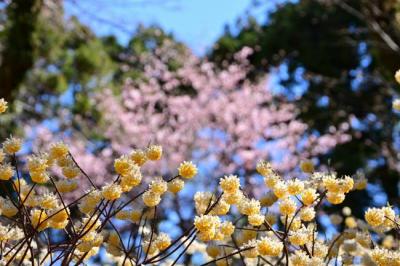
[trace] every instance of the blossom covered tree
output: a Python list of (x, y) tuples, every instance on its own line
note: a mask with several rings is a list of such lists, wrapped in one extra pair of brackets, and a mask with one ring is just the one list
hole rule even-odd
[[(75, 123), (87, 126), (102, 136), (101, 140), (89, 142), (77, 131), (69, 131), (66, 141), (71, 143), (71, 152), (89, 172), (96, 182), (103, 182), (112, 163), (110, 157), (127, 153), (131, 149), (142, 148), (151, 143), (156, 143), (166, 147), (164, 160), (145, 169), (150, 175), (155, 168), (165, 174), (170, 174), (167, 170), (171, 166), (175, 167), (184, 158), (192, 158), (197, 162), (201, 161), (202, 172), (205, 176), (216, 177), (225, 172), (234, 172), (242, 175), (255, 173), (254, 158), (264, 158), (273, 162), (275, 168), (281, 172), (287, 173), (293, 170), (301, 160), (326, 152), (338, 143), (346, 142), (350, 136), (345, 134), (346, 124), (339, 128), (332, 128), (331, 133), (323, 136), (317, 136), (309, 132), (306, 124), (296, 119), (298, 111), (293, 104), (271, 89), (267, 75), (256, 81), (245, 79), (251, 68), (247, 58), (253, 51), (249, 48), (244, 48), (235, 55), (235, 61), (221, 69), (205, 59), (197, 57), (184, 47), (177, 48), (174, 42), (167, 40), (152, 51), (135, 56), (126, 52), (125, 56), (126, 64), (120, 68), (128, 73), (132, 66), (141, 68), (139, 77), (126, 79), (120, 90), (106, 89), (92, 95), (93, 104), (101, 115), (101, 122), (95, 123), (78, 115), (73, 118)], [(40, 128), (39, 134), (44, 142), (53, 137), (48, 129)], [(64, 115), (65, 121), (69, 121), (69, 115)]]

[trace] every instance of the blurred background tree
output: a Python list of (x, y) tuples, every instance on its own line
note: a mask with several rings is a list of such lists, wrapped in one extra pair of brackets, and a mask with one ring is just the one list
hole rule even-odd
[[(365, 171), (367, 177), (382, 186), (391, 204), (399, 204), (399, 197), (398, 130), (398, 116), (392, 113), (390, 104), (399, 89), (394, 83), (393, 73), (399, 68), (400, 53), (399, 2), (391, 0), (379, 1), (350, 0), (346, 1), (326, 0), (300, 0), (281, 4), (272, 12), (268, 13), (266, 23), (259, 23), (251, 17), (244, 23), (239, 24), (240, 30), (236, 33), (228, 28), (225, 33), (216, 43), (209, 56), (222, 66), (231, 59), (234, 52), (245, 46), (253, 47), (256, 51), (251, 58), (254, 70), (250, 77), (255, 78), (261, 73), (271, 71), (278, 74), (278, 82), (282, 93), (290, 95), (301, 110), (300, 118), (309, 125), (310, 133), (323, 134), (342, 123), (348, 123), (352, 140), (344, 144), (338, 145), (330, 152), (319, 157), (321, 164), (327, 164), (342, 174), (349, 174), (361, 170)], [(352, 206), (367, 206), (365, 191), (350, 196), (346, 203)], [(358, 216), (362, 213), (362, 208), (356, 208)], [(264, 1), (256, 1), (254, 5), (261, 5)]]
[[(58, 116), (61, 107), (69, 106), (75, 113), (84, 116), (91, 116), (95, 115), (89, 102), (90, 93), (101, 86), (108, 84), (112, 81), (115, 67), (112, 56), (119, 47), (112, 39), (100, 39), (87, 27), (83, 25), (74, 17), (64, 19), (63, 1), (47, 1), (37, 0), (19, 1), (9, 1), (1, 6), (4, 21), (0, 36), (1, 57), (0, 76), (1, 96), (13, 103), (14, 113), (5, 117), (9, 130), (0, 132), (3, 136), (9, 132), (22, 129), (18, 127), (18, 123), (34, 119), (40, 121)], [(64, 102), (60, 97), (66, 93), (70, 94)]]

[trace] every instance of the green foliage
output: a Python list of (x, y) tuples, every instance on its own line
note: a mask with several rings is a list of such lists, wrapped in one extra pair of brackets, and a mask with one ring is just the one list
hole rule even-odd
[[(306, 84), (306, 88), (301, 97), (295, 97), (296, 103), (301, 109), (300, 118), (310, 126), (310, 132), (324, 133), (329, 131), (334, 125), (337, 129), (343, 123), (353, 123), (349, 130), (352, 139), (349, 143), (337, 146), (330, 154), (320, 157), (321, 163), (329, 163), (341, 173), (351, 173), (363, 168), (370, 179), (382, 184), (392, 204), (398, 202), (398, 188), (399, 174), (393, 162), (397, 155), (395, 148), (397, 116), (393, 115), (391, 108), (393, 92), (399, 88), (394, 85), (393, 73), (399, 68), (400, 53), (390, 48), (381, 35), (371, 25), (376, 22), (382, 27), (382, 31), (399, 45), (400, 39), (397, 17), (398, 7), (394, 1), (344, 1), (346, 6), (327, 1), (303, 0), (296, 3), (287, 3), (280, 6), (268, 16), (267, 22), (261, 26), (252, 20), (235, 35), (228, 31), (218, 40), (210, 57), (221, 64), (232, 59), (233, 54), (242, 47), (247, 46), (254, 48), (254, 53), (250, 59), (254, 67), (252, 78), (257, 78), (258, 74), (275, 67), (285, 66), (287, 71), (280, 81), (288, 95), (298, 95), (299, 83)], [(361, 202), (352, 198), (352, 205), (364, 206), (366, 202)], [(371, 12), (373, 6), (383, 11), (379, 16)]]

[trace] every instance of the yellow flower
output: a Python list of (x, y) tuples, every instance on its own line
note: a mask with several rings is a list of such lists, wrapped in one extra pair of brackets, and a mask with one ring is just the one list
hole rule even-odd
[(77, 167), (70, 165), (71, 166), (67, 166), (62, 168), (62, 172), (65, 177), (69, 179), (72, 179), (79, 175), (80, 171)]
[(375, 208), (368, 208), (366, 212), (365, 213), (365, 219), (369, 225), (374, 226), (379, 226), (384, 222), (385, 218), (385, 214), (381, 209)]
[(210, 213), (210, 214), (217, 215), (225, 215), (229, 212), (230, 208), (230, 205), (223, 200), (220, 200), (213, 208)]
[(88, 233), (91, 232), (96, 231), (101, 225), (101, 221), (98, 216), (94, 215), (93, 217), (84, 217), (82, 220), (81, 226), (80, 227), (81, 231), (87, 231)]
[(185, 161), (182, 163), (181, 163), (178, 169), (179, 173), (179, 175), (183, 177), (183, 178), (190, 179), (194, 177), (197, 173), (198, 171), (196, 165), (194, 165), (190, 160), (189, 162)]
[(286, 197), (288, 195), (288, 191), (286, 183), (283, 181), (279, 181), (274, 185), (273, 190), (273, 191), (276, 197), (279, 199)]
[(194, 224), (197, 230), (198, 230), (201, 232), (206, 232), (215, 231), (215, 229), (220, 227), (221, 221), (220, 223), (220, 219), (218, 216), (210, 215), (202, 215), (200, 216), (196, 216), (194, 220)]
[(225, 236), (229, 236), (233, 234), (234, 233), (235, 227), (232, 222), (228, 221), (225, 221), (221, 223), (221, 225), (220, 229), (221, 233), (225, 235)]
[(296, 266), (304, 266), (313, 265), (312, 263), (311, 265), (311, 260), (309, 256), (304, 252), (300, 250), (298, 250), (290, 257), (291, 265)]
[(91, 205), (86, 202), (87, 201), (83, 201), (79, 203), (78, 206), (79, 209), (82, 213), (90, 215), (94, 210), (96, 206)]
[(300, 219), (303, 221), (308, 222), (312, 221), (315, 217), (315, 211), (313, 207), (304, 207), (306, 208), (302, 208), (300, 212)]
[(211, 257), (211, 258), (215, 258), (219, 256), (221, 249), (218, 245), (212, 244), (208, 244), (206, 248), (207, 255)]
[(274, 187), (281, 179), (278, 175), (272, 174), (271, 175), (264, 177), (264, 182), (267, 187), (271, 189), (275, 188)]
[(116, 172), (121, 175), (125, 175), (128, 174), (133, 164), (131, 160), (125, 155), (122, 156), (114, 161), (114, 167)]
[(3, 162), (5, 158), (5, 154), (3, 149), (0, 149), (0, 163), (2, 163)]
[(91, 249), (93, 245), (90, 241), (79, 241), (77, 244), (76, 248), (81, 252), (89, 252)]
[(393, 246), (395, 242), (394, 240), (395, 240), (392, 235), (389, 235), (385, 237), (382, 242), (382, 246), (388, 249), (391, 249)]
[[(287, 219), (288, 223), (287, 226), (288, 228), (290, 224), (290, 230), (295, 231), (301, 228), (302, 224), (302, 222), (300, 218), (298, 217), (293, 218), (293, 215), (285, 216), (283, 215), (279, 218), (281, 218), (281, 222), (284, 224), (285, 224)], [(290, 223), (291, 221), (291, 225)]]
[(160, 195), (149, 190), (144, 193), (142, 197), (143, 199), (144, 204), (148, 207), (152, 207), (156, 206), (160, 203), (161, 199)]
[(260, 212), (261, 206), (260, 202), (254, 199), (248, 199), (244, 198), (239, 204), (239, 211), (243, 214), (249, 216), (257, 214), (261, 213)]
[(269, 162), (263, 161), (259, 161), (257, 164), (256, 169), (259, 174), (265, 177), (266, 177), (273, 174), (273, 170), (272, 167)]
[(327, 175), (323, 177), (322, 182), (323, 186), (330, 192), (339, 192), (339, 188), (337, 180), (335, 176), (333, 175)]
[(241, 253), (243, 253), (244, 257), (249, 258), (255, 258), (259, 255), (258, 252), (257, 245), (257, 241), (255, 240), (250, 240), (250, 241), (241, 247), (245, 250)]
[(315, 240), (313, 244), (311, 244), (311, 250), (313, 246), (314, 248), (314, 256), (315, 256), (319, 258), (325, 258), (328, 252), (328, 246), (321, 241), (322, 240)]
[(115, 216), (116, 219), (122, 220), (126, 220), (130, 219), (131, 212), (128, 210), (122, 210), (118, 212)]
[(0, 225), (0, 241), (7, 241), (10, 237), (10, 232), (9, 234), (10, 228), (9, 226), (5, 226), (1, 224)]
[(50, 156), (48, 157), (52, 159), (52, 160), (56, 160), (58, 166), (61, 167), (65, 167), (71, 165), (75, 164), (74, 163), (71, 158), (67, 156), (58, 158), (57, 159), (53, 158)]
[(377, 247), (371, 252), (371, 257), (374, 263), (379, 266), (393, 265), (397, 266), (400, 265), (400, 252), (397, 250), (390, 250)]
[(346, 217), (345, 221), (345, 225), (349, 228), (356, 228), (357, 226), (357, 222), (355, 218), (350, 216), (351, 217)]
[(49, 177), (47, 173), (45, 172), (31, 172), (30, 174), (32, 182), (38, 183), (41, 184), (45, 183), (49, 181)]
[(400, 70), (397, 70), (395, 73), (395, 77), (396, 81), (400, 84)]
[(247, 242), (256, 238), (257, 236), (257, 231), (251, 230), (247, 230), (249, 229), (253, 229), (253, 227), (251, 226), (246, 226), (244, 230), (241, 231), (241, 237), (243, 241), (243, 243)]
[(314, 163), (313, 165), (312, 161), (302, 161), (300, 165), (301, 170), (305, 173), (310, 173), (314, 172)]
[(257, 249), (259, 254), (263, 256), (279, 256), (283, 249), (283, 245), (279, 240), (270, 238), (271, 237), (264, 237), (257, 241)]
[(1, 98), (0, 101), (0, 114), (6, 112), (7, 108), (8, 108), (7, 101), (4, 100), (4, 98)]
[(361, 177), (354, 180), (354, 189), (358, 190), (362, 190), (366, 189), (368, 182), (368, 181), (365, 177)]
[(88, 192), (87, 196), (83, 199), (89, 204), (94, 206), (98, 204), (100, 201), (102, 197), (102, 193), (98, 190), (93, 190), (89, 192)]
[(140, 221), (141, 215), (142, 217), (142, 210), (132, 210), (130, 213), (130, 220), (135, 223)]
[(177, 178), (172, 181), (168, 183), (168, 191), (175, 194), (182, 190), (184, 186), (184, 181), (180, 179)]
[(11, 201), (0, 198), (1, 199), (0, 206), (1, 214), (9, 218), (14, 216), (18, 213), (18, 209), (15, 207)]
[(302, 227), (294, 232), (291, 232), (289, 236), (289, 241), (294, 245), (302, 246), (302, 245), (306, 244), (309, 240), (309, 232), (306, 227)]
[(171, 242), (171, 240), (168, 234), (164, 233), (160, 233), (155, 240), (155, 244), (156, 246), (160, 251), (164, 250), (170, 246)]
[(133, 163), (130, 167), (130, 169), (122, 175), (121, 180), (121, 186), (126, 186), (130, 188), (136, 187), (137, 186), (141, 183), (142, 179), (142, 175), (140, 171), (140, 167), (137, 165)]
[(108, 184), (102, 187), (102, 195), (106, 200), (113, 201), (120, 198), (122, 191), (121, 187), (117, 184)]
[(327, 200), (327, 201), (331, 203), (332, 204), (339, 204), (343, 202), (345, 198), (345, 194), (343, 193), (337, 192), (339, 193), (333, 192), (329, 192), (326, 194)]
[(47, 215), (43, 210), (35, 209), (31, 211), (31, 216), (30, 218), (32, 225), (36, 230), (41, 231), (47, 228), (48, 224), (48, 220), (46, 220), (47, 216)]
[(77, 181), (73, 180), (68, 180), (64, 179), (55, 182), (57, 190), (61, 193), (66, 193), (74, 191), (76, 188), (77, 190), (78, 185)]
[(3, 150), (8, 154), (14, 154), (18, 152), (21, 148), (22, 144), (22, 140), (18, 138), (10, 137), (11, 138), (7, 138), (3, 143)]
[(119, 247), (121, 242), (120, 243), (120, 238), (118, 234), (116, 233), (118, 232), (113, 231), (111, 232), (110, 233), (108, 237), (107, 243), (110, 245), (117, 247)]
[(391, 208), (393, 207), (383, 207), (382, 210), (384, 214), (385, 218), (383, 225), (387, 227), (393, 227), (397, 224), (395, 222), (396, 218), (395, 211)]
[(152, 145), (147, 148), (146, 155), (148, 159), (153, 161), (158, 160), (160, 160), (162, 156), (162, 146), (158, 145)]
[(287, 198), (282, 201), (281, 201), (279, 205), (279, 209), (282, 215), (284, 215), (288, 216), (294, 213), (295, 212), (297, 207), (295, 202), (292, 199), (288, 198)]
[(53, 222), (57, 223), (61, 223), (67, 220), (69, 215), (69, 209), (55, 209), (49, 213), (50, 220)]
[(289, 180), (287, 183), (287, 189), (290, 195), (295, 195), (299, 194), (303, 191), (304, 187), (304, 183), (298, 179), (293, 179), (295, 180)]
[(14, 170), (12, 166), (11, 165), (7, 163), (8, 164), (1, 164), (0, 167), (0, 179), (3, 180), (7, 180), (11, 179), (14, 174)]
[(400, 99), (396, 99), (394, 100), (393, 100), (392, 104), (392, 108), (397, 111), (400, 111)]
[(150, 185), (149, 186), (149, 190), (155, 193), (155, 194), (159, 194), (160, 196), (166, 192), (168, 188), (167, 182), (162, 179), (162, 177), (156, 177), (155, 180), (151, 181)]
[(39, 206), (43, 208), (44, 209), (53, 209), (59, 206), (59, 203), (57, 199), (56, 195), (52, 194), (48, 193), (50, 194), (44, 194), (43, 196), (39, 196), (38, 201)]
[(52, 159), (59, 159), (68, 155), (68, 148), (66, 144), (62, 142), (56, 142), (58, 143), (53, 143), (50, 147), (50, 149), (49, 154)]
[(346, 176), (340, 181), (341, 191), (341, 192), (346, 193), (350, 192), (353, 189), (354, 185), (354, 180), (350, 176)]
[(271, 213), (267, 213), (265, 216), (265, 220), (267, 223), (268, 224), (271, 226), (275, 224), (277, 220), (277, 219), (276, 215)]
[(28, 168), (29, 172), (44, 172), (47, 168), (48, 167), (47, 162), (47, 158), (46, 158), (42, 156), (37, 156), (33, 155), (28, 157)]
[(301, 194), (302, 201), (306, 206), (313, 204), (316, 199), (317, 199), (318, 195), (318, 194), (314, 188), (307, 188), (309, 189), (305, 189)]
[(135, 163), (140, 166), (142, 166), (147, 160), (148, 159), (146, 153), (144, 151), (137, 149), (135, 150), (133, 150), (130, 154), (130, 159)]
[(86, 214), (88, 214), (92, 212), (100, 201), (102, 197), (102, 193), (100, 191), (96, 190), (91, 190), (93, 191), (87, 192), (86, 198), (85, 196), (81, 201), (78, 206), (80, 211)]
[(275, 195), (273, 191), (272, 191), (267, 192), (260, 200), (261, 205), (264, 206), (269, 207), (273, 205), (278, 199)]
[(240, 181), (238, 177), (234, 175), (231, 175), (221, 178), (219, 183), (222, 190), (226, 193), (230, 194), (234, 194), (239, 190), (240, 186)]
[(225, 259), (223, 260), (219, 260), (215, 262), (216, 266), (229, 266), (230, 260), (231, 259)]
[(222, 199), (227, 203), (232, 205), (234, 204), (238, 204), (242, 199), (244, 197), (242, 192), (239, 189), (236, 193), (232, 194), (223, 194)]
[(142, 242), (142, 249), (144, 253), (148, 253), (150, 255), (158, 253), (158, 250), (156, 246), (154, 241), (150, 242), (147, 240)]
[(263, 215), (259, 214), (256, 214), (248, 216), (248, 221), (250, 225), (255, 226), (259, 226), (263, 224), (264, 223), (264, 219), (265, 219)]

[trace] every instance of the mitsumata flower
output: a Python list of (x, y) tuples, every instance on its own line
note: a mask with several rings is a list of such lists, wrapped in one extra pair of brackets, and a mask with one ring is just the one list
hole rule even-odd
[[(356, 218), (355, 211), (346, 205), (337, 213), (326, 212), (325, 208), (333, 204), (341, 204), (352, 191), (366, 188), (367, 179), (361, 174), (340, 176), (333, 171), (319, 173), (310, 160), (299, 161), (299, 158), (283, 162), (284, 166), (275, 168), (273, 163), (262, 160), (256, 163), (256, 155), (266, 156), (255, 147), (253, 152), (248, 151), (259, 136), (245, 133), (246, 137), (237, 137), (226, 147), (222, 140), (198, 146), (211, 151), (211, 147), (221, 153), (216, 157), (218, 164), (231, 164), (229, 158), (234, 157), (240, 162), (238, 166), (218, 169), (207, 178), (208, 168), (201, 162), (197, 163), (187, 160), (187, 146), (168, 148), (150, 141), (140, 148), (142, 143), (130, 144), (131, 139), (121, 137), (99, 156), (107, 168), (102, 178), (93, 178), (91, 168), (98, 167), (97, 160), (87, 161), (84, 167), (79, 162), (83, 154), (74, 157), (77, 148), (60, 141), (48, 144), (46, 148), (29, 155), (19, 138), (9, 137), (4, 141), (0, 150), (0, 181), (3, 193), (0, 197), (0, 232), (1, 262), (7, 265), (22, 265), (35, 263), (40, 265), (92, 263), (105, 257), (114, 265), (174, 265), (180, 258), (190, 261), (194, 252), (201, 263), (218, 265), (255, 264), (265, 263), (269, 265), (324, 265), (332, 263), (374, 265), (400, 265), (400, 252), (396, 237), (400, 232), (400, 220), (396, 207), (389, 205), (367, 208), (362, 219)], [(212, 132), (200, 137), (202, 120), (208, 120), (195, 108), (213, 107), (213, 115), (221, 113), (223, 106), (226, 117), (213, 119), (224, 121), (229, 138), (246, 130), (250, 125), (255, 132), (265, 126), (272, 126), (267, 137), (282, 136), (291, 131), (274, 128), (274, 124), (294, 117), (290, 104), (272, 108), (266, 112), (234, 109), (225, 103), (235, 100), (242, 103), (248, 97), (250, 107), (259, 107), (272, 98), (256, 84), (242, 84), (240, 72), (234, 68), (225, 73), (219, 72), (211, 65), (202, 65), (202, 71), (193, 73), (184, 68), (182, 73), (198, 90), (202, 105), (193, 106), (194, 116), (186, 111), (181, 118), (179, 113), (191, 107), (192, 99), (181, 95), (176, 99), (159, 99), (154, 89), (162, 85), (151, 78), (137, 90), (123, 90), (124, 96), (116, 107), (112, 96), (102, 100), (101, 105), (111, 101), (107, 108), (115, 108), (109, 129), (130, 132), (140, 140), (144, 140), (150, 126), (161, 118), (145, 120), (148, 125), (143, 126), (132, 113), (125, 114), (123, 108), (142, 104), (141, 90), (146, 91), (158, 101), (165, 102), (174, 124), (184, 124), (181, 139), (171, 131), (157, 133), (161, 139), (191, 145), (191, 139), (185, 139), (185, 135), (196, 135), (202, 142), (213, 136)], [(166, 70), (155, 72), (151, 64), (147, 70), (149, 76), (161, 76)], [(182, 81), (166, 79), (164, 85), (171, 88)], [(220, 95), (212, 93), (217, 85), (223, 86), (226, 91)], [(333, 234), (323, 234), (322, 225), (335, 229)], [(293, 131), (304, 133), (301, 123), (295, 123)], [(5, 112), (7, 104), (0, 100), (0, 113)], [(235, 73), (237, 80), (230, 81), (223, 77)], [(200, 150), (192, 155), (196, 160), (202, 156)], [(278, 118), (267, 116), (271, 112), (279, 112)], [(239, 117), (252, 120), (241, 125)], [(238, 120), (231, 129), (227, 121)], [(200, 123), (194, 132), (191, 128), (192, 123)], [(127, 124), (131, 119), (138, 123), (132, 127)], [(232, 169), (225, 174), (218, 173), (222, 169)], [(130, 119), (117, 116), (121, 112)], [(217, 104), (207, 105), (218, 98)], [(244, 87), (240, 90), (236, 89), (239, 83)], [(279, 173), (286, 168), (285, 177)], [(294, 144), (282, 145), (290, 149)], [(217, 173), (220, 178), (210, 178)], [(341, 142), (334, 137), (334, 144)], [(317, 155), (312, 149), (308, 154)], [(173, 164), (166, 163), (172, 157)]]

